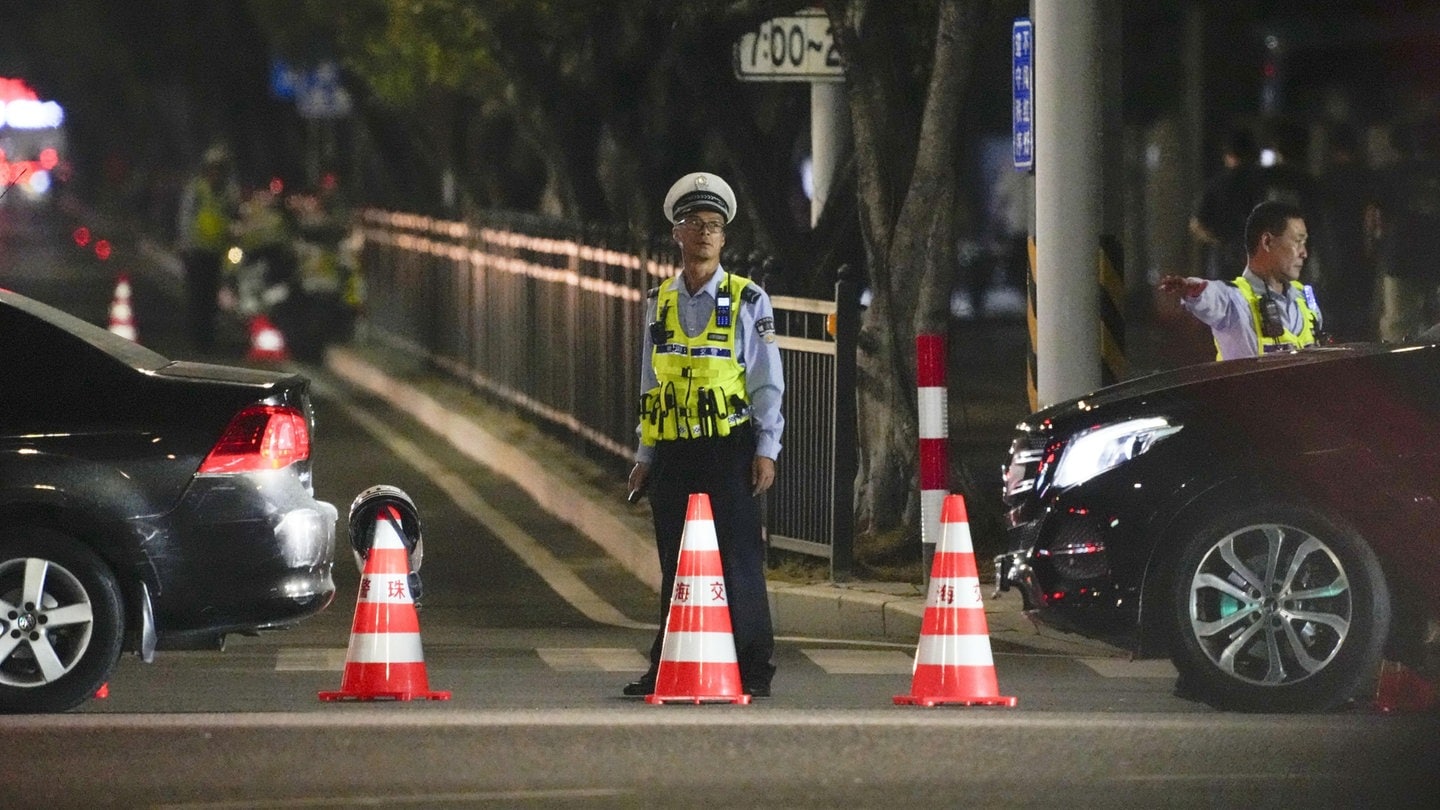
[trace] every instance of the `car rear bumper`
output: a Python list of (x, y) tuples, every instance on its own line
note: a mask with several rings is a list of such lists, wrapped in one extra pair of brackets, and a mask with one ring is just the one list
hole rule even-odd
[(292, 624), (323, 610), (334, 598), (333, 570), (338, 512), (332, 504), (317, 500), (292, 476), (283, 472), (197, 478), (162, 528), (143, 543), (159, 584), (153, 596), (157, 628), (162, 639), (258, 630)]

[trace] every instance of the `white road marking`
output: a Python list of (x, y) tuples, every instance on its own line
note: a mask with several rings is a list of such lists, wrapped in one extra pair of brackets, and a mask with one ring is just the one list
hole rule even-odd
[(633, 790), (604, 788), (577, 788), (573, 789), (545, 789), (404, 795), (391, 793), (373, 796), (320, 797), (309, 798), (194, 802), (156, 804), (151, 807), (169, 810), (248, 810), (257, 806), (275, 808), (384, 807), (407, 806), (430, 807), (451, 804), (470, 807), (480, 803), (511, 807), (514, 803), (574, 801), (583, 806), (583, 801), (635, 795)]
[(347, 656), (347, 649), (343, 648), (334, 649), (292, 648), (286, 647), (279, 650), (275, 666), (275, 671), (343, 671)]
[(914, 657), (895, 650), (882, 651), (835, 649), (803, 649), (803, 654), (828, 674), (841, 675), (878, 675), (911, 674), (913, 670)]
[(648, 656), (641, 654), (637, 649), (617, 648), (537, 648), (536, 652), (543, 661), (554, 670), (563, 671), (582, 671), (633, 672), (645, 670), (649, 665)]
[(461, 477), (437, 462), (419, 446), (399, 436), (387, 425), (369, 413), (336, 397), (334, 403), (375, 439), (429, 478), (452, 499), (455, 504), (485, 526), (528, 567), (535, 571), (559, 596), (584, 615), (597, 623), (631, 629), (655, 629), (656, 625), (634, 621), (606, 601), (581, 580), (573, 571), (541, 544), (487, 501)]

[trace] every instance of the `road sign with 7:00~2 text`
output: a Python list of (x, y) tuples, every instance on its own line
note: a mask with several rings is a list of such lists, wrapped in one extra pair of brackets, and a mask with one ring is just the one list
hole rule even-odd
[(733, 61), (736, 78), (747, 81), (781, 81), (838, 82), (844, 79), (843, 64), (835, 43), (829, 20), (823, 11), (814, 11), (793, 16), (773, 18), (762, 23), (756, 30), (742, 35), (734, 46)]

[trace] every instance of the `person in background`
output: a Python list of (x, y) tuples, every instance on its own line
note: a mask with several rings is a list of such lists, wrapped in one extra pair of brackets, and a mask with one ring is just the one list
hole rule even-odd
[(232, 227), (239, 209), (240, 192), (232, 176), (230, 155), (225, 146), (216, 144), (205, 150), (199, 172), (187, 182), (180, 200), (177, 225), (177, 249), (183, 265), (187, 291), (189, 333), (197, 349), (207, 351), (214, 347), (219, 291), (225, 254), (230, 246)]
[(1382, 310), (1379, 326), (1380, 338), (1388, 342), (1407, 340), (1434, 324), (1437, 319), (1435, 295), (1440, 285), (1440, 121), (1432, 118), (1400, 131), (1399, 146), (1403, 156), (1390, 173), (1381, 190), (1378, 217)]
[(1190, 234), (1203, 251), (1201, 273), (1205, 278), (1216, 279), (1224, 277), (1245, 260), (1244, 224), (1246, 216), (1260, 200), (1260, 173), (1258, 145), (1252, 133), (1247, 128), (1237, 128), (1228, 135), (1223, 151), (1221, 171), (1207, 182), (1189, 221)]
[(1374, 175), (1363, 159), (1358, 136), (1352, 128), (1342, 125), (1331, 130), (1327, 145), (1327, 166), (1318, 179), (1327, 255), (1320, 286), (1326, 301), (1327, 331), (1343, 341), (1373, 340), (1376, 336), (1375, 309), (1377, 281), (1374, 226), (1378, 211)]
[(751, 697), (769, 697), (774, 670), (774, 638), (764, 571), (765, 555), (759, 497), (772, 486), (784, 423), (781, 408), (784, 384), (769, 295), (751, 280), (729, 273), (719, 264), (727, 226), (738, 208), (730, 185), (712, 173), (691, 173), (679, 179), (666, 196), (662, 211), (673, 224), (672, 237), (680, 248), (681, 273), (648, 292), (641, 350), (641, 399), (638, 451), (628, 481), (633, 499), (648, 488), (661, 571), (660, 628), (651, 647), (649, 671), (622, 691), (627, 696), (650, 695), (655, 689), (689, 497), (700, 492), (710, 496), (742, 687)]
[(1307, 230), (1301, 209), (1288, 202), (1271, 201), (1258, 204), (1248, 217), (1245, 230), (1248, 256), (1244, 273), (1232, 280), (1223, 282), (1167, 274), (1158, 284), (1163, 293), (1180, 295), (1181, 306), (1210, 328), (1216, 343), (1218, 360), (1252, 357), (1273, 351), (1300, 349), (1314, 344), (1320, 340), (1322, 324), (1320, 310), (1310, 287), (1298, 282), (1307, 254)]

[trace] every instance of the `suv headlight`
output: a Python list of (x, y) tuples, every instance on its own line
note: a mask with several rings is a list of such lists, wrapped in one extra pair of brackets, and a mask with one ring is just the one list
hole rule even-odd
[(1063, 489), (1080, 484), (1146, 452), (1159, 441), (1178, 432), (1183, 427), (1162, 417), (1148, 417), (1094, 427), (1074, 436), (1063, 450), (1052, 480), (1052, 486)]

